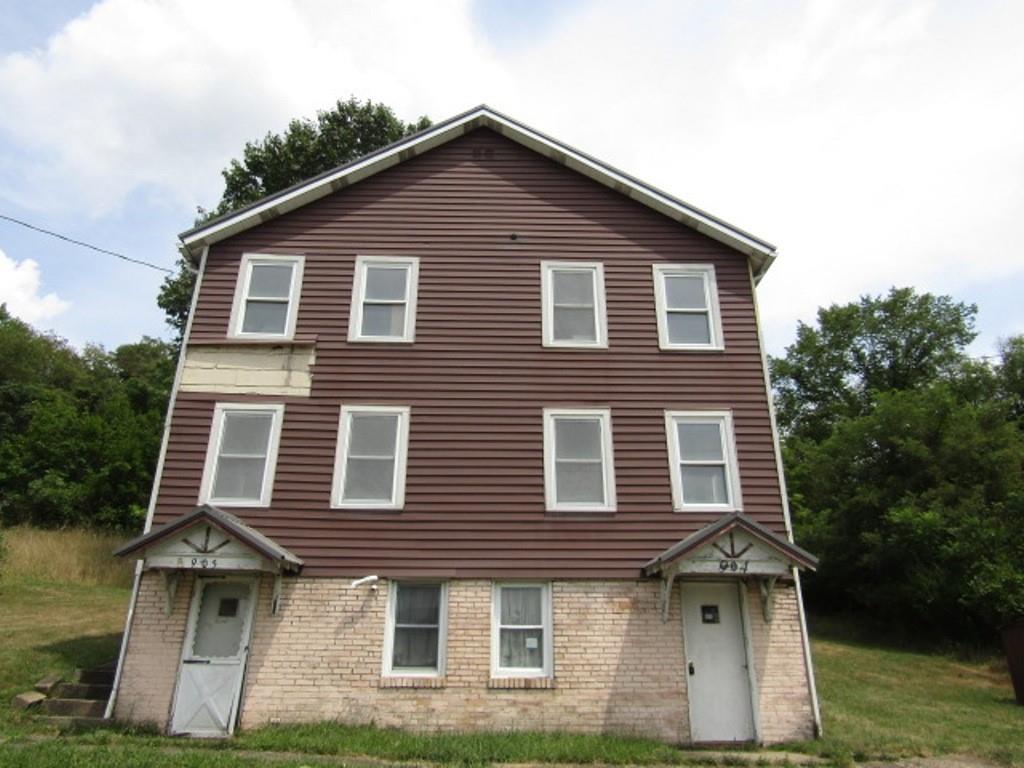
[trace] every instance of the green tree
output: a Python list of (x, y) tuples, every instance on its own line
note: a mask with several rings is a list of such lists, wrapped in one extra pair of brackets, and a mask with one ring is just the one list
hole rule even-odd
[(863, 415), (870, 410), (879, 392), (913, 389), (960, 370), (965, 358), (964, 348), (975, 338), (974, 321), (976, 306), (955, 302), (950, 297), (916, 293), (912, 288), (892, 288), (886, 297), (864, 296), (856, 303), (819, 309), (816, 327), (799, 323), (796, 341), (786, 349), (785, 357), (771, 359), (771, 370), (780, 427), (784, 433), (819, 440), (827, 436), (840, 419)]
[[(383, 104), (351, 98), (346, 101), (338, 101), (331, 110), (319, 111), (315, 119), (293, 119), (283, 134), (268, 133), (262, 140), (246, 143), (240, 160), (234, 158), (222, 172), (226, 188), (220, 201), (211, 212), (200, 210), (199, 223), (227, 214), (276, 192), (358, 158), (432, 125), (426, 116), (413, 123), (406, 123), (397, 118), (391, 108)], [(166, 313), (168, 322), (175, 330), (180, 344), (188, 316), (195, 275), (184, 260), (180, 260), (175, 274), (165, 279), (158, 297), (158, 304)]]

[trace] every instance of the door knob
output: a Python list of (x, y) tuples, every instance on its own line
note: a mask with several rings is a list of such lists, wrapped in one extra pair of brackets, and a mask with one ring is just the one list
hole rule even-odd
[(695, 674), (695, 668), (693, 663), (691, 660), (688, 665), (688, 672), (691, 676)]

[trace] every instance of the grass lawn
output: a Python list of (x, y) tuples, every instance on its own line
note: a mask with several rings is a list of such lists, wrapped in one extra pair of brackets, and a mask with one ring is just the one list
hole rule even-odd
[[(230, 742), (190, 742), (117, 729), (53, 738), (54, 732), (14, 712), (6, 705), (14, 694), (29, 689), (43, 675), (96, 664), (114, 658), (130, 592), (125, 587), (97, 584), (52, 582), (8, 572), (0, 576), (0, 766), (172, 766), (319, 765), (327, 755), (354, 765), (367, 765), (367, 758), (481, 766), (493, 762), (542, 762), (624, 764), (681, 764), (693, 761), (693, 755), (644, 739), (543, 734), (411, 734), (368, 727), (347, 727), (330, 724), (268, 728), (241, 734)], [(1024, 708), (1014, 703), (1005, 668), (994, 658), (976, 662), (852, 641), (839, 629), (831, 628), (813, 641), (826, 733), (824, 740), (786, 747), (827, 757), (841, 765), (854, 761), (952, 753), (970, 754), (1008, 765), (1024, 766)], [(269, 752), (282, 753), (271, 762), (258, 757)]]

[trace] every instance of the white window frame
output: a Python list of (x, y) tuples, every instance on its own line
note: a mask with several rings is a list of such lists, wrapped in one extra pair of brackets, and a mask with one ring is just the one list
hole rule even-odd
[[(659, 347), (663, 350), (690, 351), (724, 351), (724, 344), (715, 269), (713, 264), (695, 264), (674, 263), (670, 264), (654, 264), (652, 268), (659, 341)], [(672, 276), (697, 276), (703, 279), (706, 299), (710, 341), (706, 344), (696, 343), (672, 343), (669, 336), (666, 278)], [(700, 310), (694, 310), (695, 315)]]
[[(543, 413), (545, 487), (546, 510), (552, 512), (614, 512), (616, 508), (616, 488), (611, 413), (610, 408), (544, 408)], [(557, 489), (555, 423), (556, 419), (564, 417), (571, 418), (598, 418), (601, 425), (602, 466), (604, 481), (605, 504), (581, 503), (557, 503)]]
[[(550, 582), (502, 582), (492, 583), (491, 648), (491, 678), (553, 678), (553, 615)], [(501, 592), (502, 587), (528, 587), (541, 589), (541, 610), (543, 638), (543, 666), (539, 668), (504, 667), (500, 666)], [(528, 628), (517, 624), (518, 629)]]
[[(229, 338), (280, 340), (289, 340), (294, 337), (300, 300), (304, 269), (304, 256), (300, 255), (266, 254), (260, 253), (244, 253), (241, 259), (229, 324)], [(284, 333), (262, 333), (246, 332), (242, 331), (253, 265), (268, 264), (276, 265), (288, 263), (293, 265), (292, 277), (289, 294), (287, 312)]]
[[(269, 507), (271, 500), (285, 406), (281, 404), (265, 403), (216, 403), (214, 410), (198, 501), (224, 507)], [(239, 411), (253, 411), (268, 412), (272, 414), (272, 420), (260, 500), (219, 499), (212, 496), (217, 463), (219, 456), (226, 414)]]
[[(730, 411), (716, 411), (712, 410), (690, 411), (665, 410), (665, 421), (672, 491), (673, 509), (678, 512), (700, 512), (704, 511), (719, 512), (742, 511), (742, 496), (732, 416)], [(724, 504), (684, 504), (683, 497), (682, 479), (680, 468), (680, 455), (676, 425), (679, 421), (687, 423), (712, 423), (719, 424), (723, 445), (728, 502)]]
[[(357, 256), (355, 262), (348, 340), (352, 342), (385, 343), (412, 343), (415, 339), (415, 333), (418, 287), (419, 258), (399, 256)], [(364, 336), (361, 331), (367, 279), (366, 274), (368, 267), (379, 265), (390, 268), (405, 267), (407, 271), (404, 329), (401, 336)]]
[[(445, 676), (447, 656), (446, 650), (447, 642), (448, 607), (448, 582), (439, 580), (393, 579), (389, 582), (387, 613), (386, 611), (386, 631), (383, 650), (383, 677), (409, 677), (440, 678)], [(393, 656), (398, 600), (398, 592), (403, 584), (424, 586), (435, 585), (440, 587), (440, 598), (438, 636), (438, 658), (436, 670), (427, 668), (393, 668)]]
[[(404, 505), (407, 453), (410, 418), (410, 410), (409, 406), (373, 405), (341, 405), (332, 491), (331, 506), (336, 509), (377, 509), (400, 510)], [(395, 467), (391, 499), (387, 501), (344, 501), (343, 496), (351, 421), (349, 415), (364, 413), (398, 414), (399, 418), (396, 441), (395, 458)]]
[[(553, 261), (541, 261), (542, 327), (543, 347), (603, 349), (608, 347), (608, 335), (603, 264), (599, 262)], [(558, 340), (554, 339), (554, 288), (553, 271), (588, 271), (592, 273), (595, 297), (594, 309), (595, 313), (595, 340), (590, 342), (580, 341)]]

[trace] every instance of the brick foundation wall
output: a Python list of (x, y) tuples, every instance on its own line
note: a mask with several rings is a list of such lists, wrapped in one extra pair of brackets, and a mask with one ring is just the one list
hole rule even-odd
[[(376, 593), (367, 587), (351, 589), (346, 579), (284, 579), (279, 614), (270, 615), (272, 578), (262, 578), (240, 715), (242, 728), (281, 723), (332, 720), (425, 730), (559, 730), (630, 733), (682, 744), (689, 740), (686, 683), (678, 586), (674, 592), (668, 622), (661, 622), (658, 581), (557, 581), (552, 584), (554, 681), (490, 680), (491, 581), (451, 580), (448, 589), (447, 671), (441, 680), (381, 677), (388, 581), (382, 580)], [(761, 732), (765, 743), (811, 736), (812, 725), (794, 589), (778, 586), (773, 624), (765, 624), (756, 585), (746, 592), (757, 676)], [(143, 578), (116, 711), (118, 718), (167, 724), (192, 580), (182, 580), (172, 615), (163, 616), (164, 594), (159, 576), (147, 573)]]

